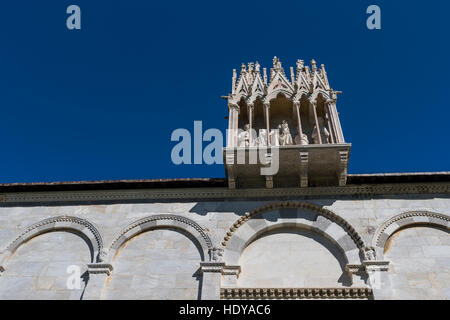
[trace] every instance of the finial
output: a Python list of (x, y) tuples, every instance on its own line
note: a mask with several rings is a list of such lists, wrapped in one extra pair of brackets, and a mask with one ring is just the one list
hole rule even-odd
[(254, 68), (254, 63), (253, 62), (249, 62), (248, 65), (248, 72), (252, 72)]
[(304, 64), (304, 60), (298, 59), (297, 62), (297, 70), (301, 70), (303, 68)]
[(311, 61), (312, 70), (314, 73), (317, 69), (316, 62), (313, 58)]
[(282, 68), (280, 60), (275, 56), (273, 60), (273, 69), (276, 70), (280, 70)]
[(246, 67), (244, 63), (242, 63), (241, 66), (241, 74), (246, 72)]
[(260, 65), (258, 61), (256, 61), (255, 66), (255, 71), (259, 73), (260, 71)]
[(326, 73), (324, 64), (321, 64), (321, 68), (324, 73)]
[(263, 80), (265, 85), (267, 85), (267, 79), (268, 81), (267, 76), (267, 69), (265, 68), (263, 68)]
[(273, 62), (273, 68), (276, 68), (277, 66), (278, 61), (279, 61), (277, 57), (275, 56), (274, 55)]

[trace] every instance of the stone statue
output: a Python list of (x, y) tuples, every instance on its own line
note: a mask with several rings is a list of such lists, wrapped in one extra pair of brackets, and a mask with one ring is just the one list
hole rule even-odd
[(278, 57), (277, 59), (276, 55), (273, 59), (273, 68), (276, 69), (281, 69), (281, 63), (279, 59)]
[[(321, 135), (322, 141), (322, 143), (328, 143), (330, 134), (326, 128), (324, 126), (324, 121), (322, 117), (318, 117), (319, 129)], [(318, 131), (316, 125), (314, 125), (312, 136), (312, 138), (315, 144), (319, 144), (319, 140)]]
[(250, 143), (250, 128), (249, 124), (245, 124), (247, 125), (244, 125), (244, 130), (239, 133), (238, 136), (238, 147), (249, 147)]
[(279, 125), (279, 129), (280, 133), (279, 137), (280, 145), (293, 145), (293, 140), (291, 135), (290, 132), (287, 121), (285, 120), (283, 120), (281, 125)]
[(225, 251), (221, 248), (214, 247), (210, 249), (211, 261), (221, 262), (223, 258), (223, 251)]
[(306, 134), (302, 133), (301, 138), (297, 135), (295, 138), (295, 143), (298, 145), (308, 145), (309, 143), (309, 142), (308, 138)]
[(368, 260), (374, 260), (376, 259), (376, 255), (375, 250), (373, 247), (366, 247), (364, 250), (365, 259)]
[(258, 74), (260, 71), (260, 63), (259, 65), (258, 61), (256, 61), (255, 66), (255, 70)]
[(260, 129), (259, 132), (259, 134), (257, 142), (258, 146), (267, 146), (267, 134), (266, 129)]
[(280, 133), (279, 129), (272, 129), (270, 132), (269, 137), (270, 135), (270, 145), (273, 146), (279, 146), (280, 144)]

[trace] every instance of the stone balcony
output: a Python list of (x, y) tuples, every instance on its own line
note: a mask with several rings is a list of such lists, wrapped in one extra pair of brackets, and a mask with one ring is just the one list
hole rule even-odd
[(338, 144), (319, 144), (279, 146), (260, 150), (256, 147), (228, 147), (223, 149), (225, 168), (229, 188), (275, 188), (329, 186), (344, 186), (346, 183), (348, 163), (351, 145), (346, 143)]

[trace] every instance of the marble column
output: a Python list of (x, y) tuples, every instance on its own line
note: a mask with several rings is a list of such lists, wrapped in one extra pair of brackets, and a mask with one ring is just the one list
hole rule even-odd
[(265, 102), (264, 105), (264, 110), (266, 127), (267, 143), (268, 148), (270, 145), (270, 104), (269, 102)]
[(310, 101), (310, 102), (312, 106), (314, 116), (315, 124), (317, 132), (319, 143), (320, 144), (322, 144), (322, 140), (321, 133), (318, 121), (316, 106), (317, 108), (317, 102), (315, 101)]
[(332, 121), (334, 125), (336, 132), (336, 143), (345, 143), (345, 142), (342, 130), (338, 113), (336, 107), (336, 100), (332, 99), (331, 99), (327, 101), (332, 117)]
[(331, 143), (336, 143), (336, 131), (332, 121), (332, 118), (330, 110), (329, 105), (326, 101), (324, 104), (325, 111), (327, 116), (327, 123), (330, 134)]
[(237, 141), (238, 121), (238, 111), (239, 107), (237, 105), (229, 103), (229, 147), (237, 147)]
[(297, 115), (298, 129), (299, 139), (301, 145), (303, 131), (302, 130), (301, 120), (300, 111), (300, 101), (296, 101), (298, 102), (294, 102), (294, 104), (296, 111)]
[(252, 146), (253, 144), (253, 137), (252, 133), (253, 127), (253, 120), (254, 106), (253, 104), (249, 104), (248, 106), (248, 110), (249, 128), (249, 132), (250, 130), (249, 137), (249, 146)]

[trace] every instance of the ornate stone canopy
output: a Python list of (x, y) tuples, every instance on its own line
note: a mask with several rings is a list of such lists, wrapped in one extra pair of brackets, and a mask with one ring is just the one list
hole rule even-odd
[[(226, 170), (230, 188), (243, 187), (294, 187), (345, 185), (347, 172), (348, 160), (351, 145), (345, 142), (336, 106), (338, 92), (330, 87), (324, 65), (319, 68), (313, 59), (310, 66), (305, 66), (303, 60), (297, 60), (296, 69), (290, 67), (290, 80), (286, 75), (280, 60), (274, 57), (269, 80), (267, 68), (261, 68), (259, 62), (242, 64), (239, 76), (234, 68), (233, 72), (231, 93), (225, 97), (228, 101), (229, 119), (227, 138), (227, 146), (224, 150)], [(269, 167), (278, 160), (276, 174), (261, 174), (261, 167)], [(261, 148), (267, 150), (256, 157)]]

